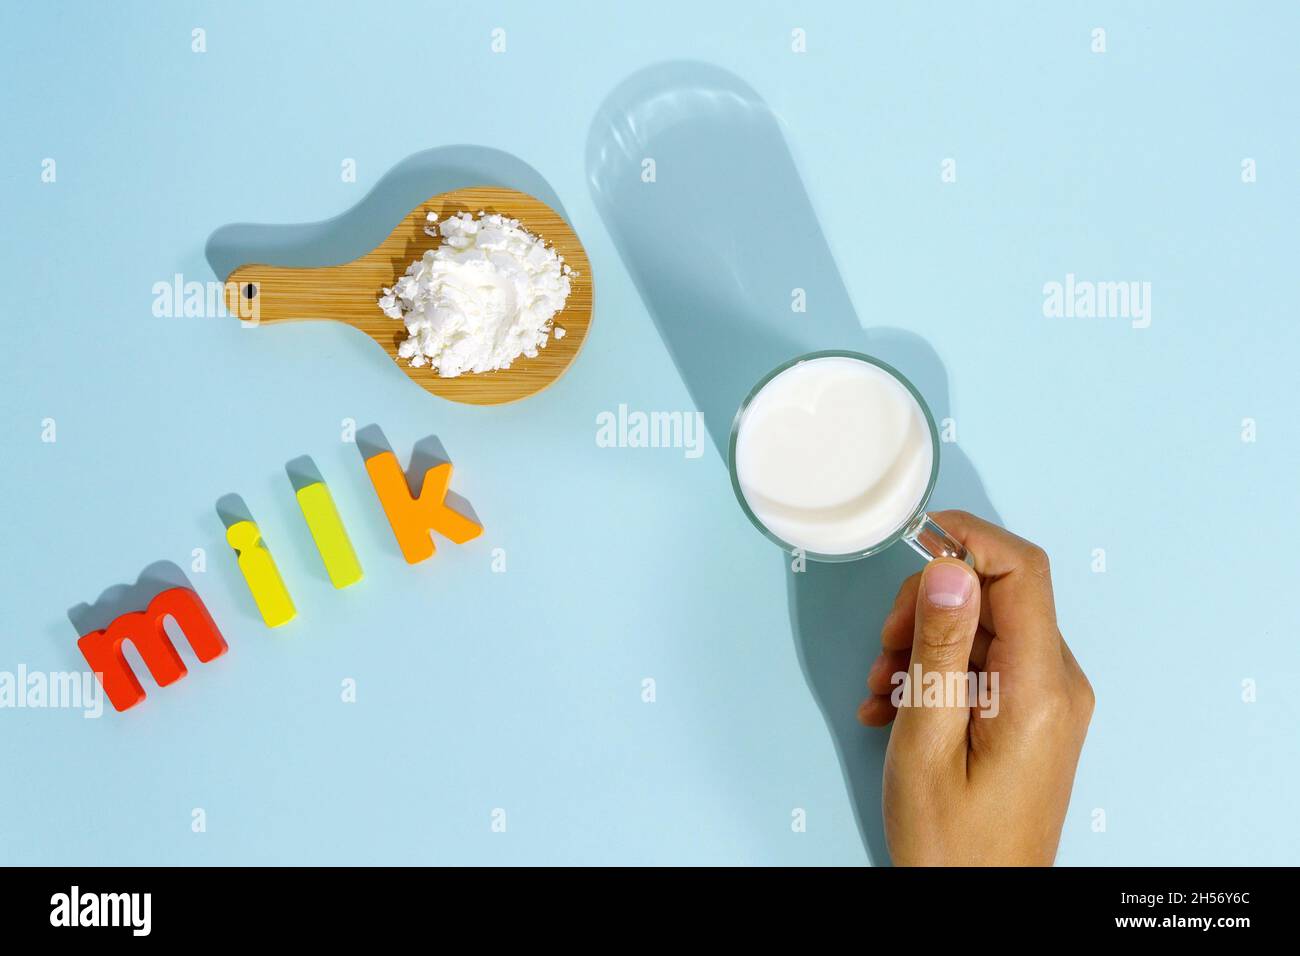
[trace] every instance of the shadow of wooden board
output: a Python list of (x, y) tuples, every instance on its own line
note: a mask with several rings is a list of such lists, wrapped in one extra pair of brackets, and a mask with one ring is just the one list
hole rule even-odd
[[(356, 328), (375, 341), (416, 384), (443, 398), (468, 404), (489, 405), (512, 402), (536, 394), (560, 377), (574, 361), (588, 333), (593, 307), (593, 285), (590, 264), (578, 238), (566, 221), (546, 203), (519, 191), (498, 187), (471, 187), (436, 195), (410, 212), (378, 247), (356, 260), (339, 265), (299, 268), (253, 264), (240, 266), (230, 274), (227, 285), (227, 305), (233, 315), (248, 314), (248, 304), (241, 313), (237, 297), (254, 293), (257, 325), (297, 321), (338, 321)], [(519, 357), (509, 369), (442, 379), (431, 367), (413, 368), (397, 355), (397, 347), (408, 335), (402, 322), (386, 317), (376, 304), (384, 289), (393, 285), (412, 261), (438, 246), (441, 240), (424, 232), (430, 211), (440, 220), (464, 211), (476, 215), (481, 211), (519, 220), (521, 228), (546, 241), (572, 270), (570, 295), (554, 322), (567, 333), (559, 341), (551, 337), (535, 358)]]

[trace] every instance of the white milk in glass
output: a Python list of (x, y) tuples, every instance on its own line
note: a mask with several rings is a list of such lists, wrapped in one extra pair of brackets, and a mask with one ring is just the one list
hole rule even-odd
[(758, 520), (781, 540), (808, 552), (841, 555), (867, 550), (888, 538), (916, 513), (928, 488), (934, 464), (932, 438), (927, 419), (915, 397), (897, 378), (877, 366), (848, 357), (830, 356), (803, 361), (775, 375), (747, 405), (736, 429), (735, 468), (745, 501)]

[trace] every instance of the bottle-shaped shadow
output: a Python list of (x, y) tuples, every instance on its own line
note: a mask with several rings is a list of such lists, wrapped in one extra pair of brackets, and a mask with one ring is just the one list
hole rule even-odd
[[(765, 373), (796, 355), (825, 348), (852, 349), (879, 357), (904, 373), (926, 397), (937, 421), (948, 416), (947, 376), (933, 349), (915, 335), (898, 329), (862, 328), (775, 116), (754, 90), (729, 72), (702, 63), (678, 62), (649, 67), (620, 84), (597, 110), (587, 145), (587, 174), (595, 203), (724, 460), (734, 413), (750, 389)], [(792, 629), (804, 674), (832, 734), (860, 831), (873, 863), (888, 862), (879, 798), (887, 732), (861, 727), (856, 718), (870, 664), (879, 650), (878, 630), (903, 579), (921, 567), (916, 556), (901, 543), (872, 558), (843, 564), (808, 564), (806, 572), (793, 572), (791, 556), (773, 553), (786, 566)], [(959, 507), (997, 520), (976, 472), (955, 444), (945, 445), (933, 507)], [(755, 532), (754, 547), (772, 547)]]
[(217, 278), (224, 281), (235, 268), (247, 263), (304, 267), (335, 265), (352, 261), (379, 245), (413, 208), (438, 194), (474, 186), (498, 186), (514, 189), (540, 199), (567, 220), (564, 208), (546, 180), (531, 166), (510, 154), (486, 147), (461, 145), (432, 148), (413, 154), (391, 168), (359, 202), (336, 217), (315, 223), (278, 225), (239, 223), (223, 226), (211, 234), (205, 248), (206, 258)]

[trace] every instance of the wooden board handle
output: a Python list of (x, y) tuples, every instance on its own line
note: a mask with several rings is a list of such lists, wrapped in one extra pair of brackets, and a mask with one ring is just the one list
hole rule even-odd
[(310, 268), (298, 268), (253, 264), (241, 266), (232, 272), (227, 280), (226, 295), (228, 310), (250, 324), (291, 321), (329, 320), (351, 324), (380, 315), (377, 303), (385, 281), (392, 283), (394, 277), (379, 269), (366, 270), (360, 261), (341, 265)]

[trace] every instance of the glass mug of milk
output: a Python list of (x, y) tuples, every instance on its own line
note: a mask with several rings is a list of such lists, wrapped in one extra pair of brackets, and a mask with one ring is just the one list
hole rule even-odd
[(808, 559), (826, 562), (849, 561), (873, 555), (902, 539), (925, 558), (952, 557), (974, 563), (967, 551), (924, 512), (938, 476), (939, 436), (932, 414), (914, 386), (896, 370), (873, 357), (850, 351), (820, 351), (801, 356), (779, 367), (760, 380), (737, 411), (730, 438), (729, 465), (733, 488), (745, 513), (764, 535), (790, 552), (801, 551)]

